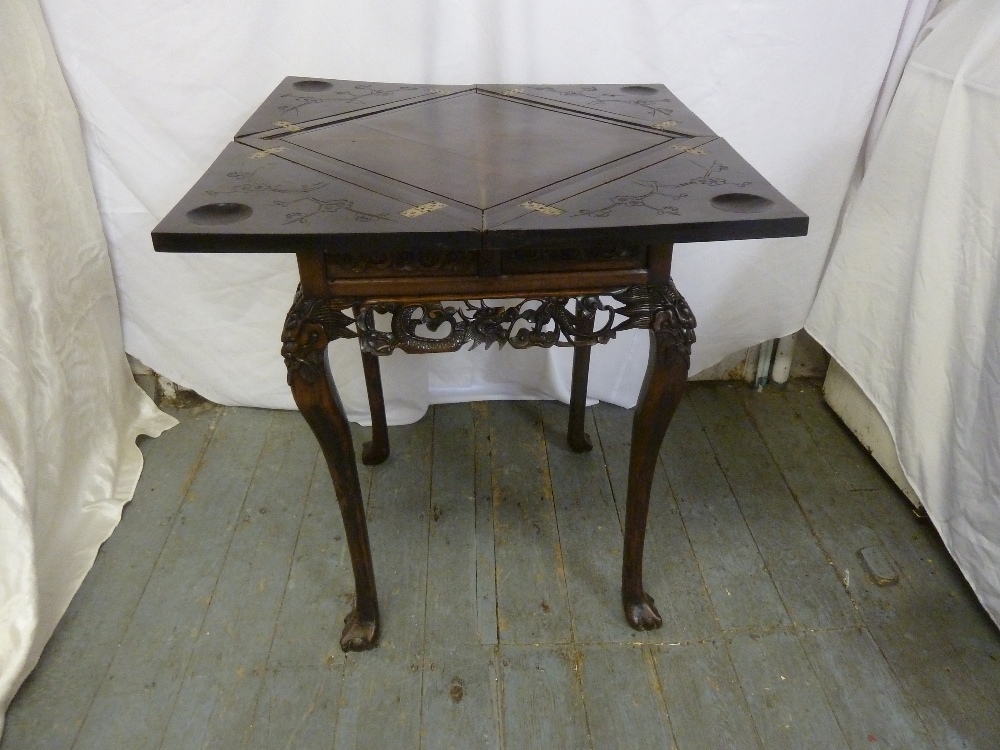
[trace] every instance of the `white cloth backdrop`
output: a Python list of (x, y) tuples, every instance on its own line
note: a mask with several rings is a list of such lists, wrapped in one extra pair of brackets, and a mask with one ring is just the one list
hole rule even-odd
[(848, 211), (807, 328), (849, 372), (878, 409), (893, 436), (903, 470), (955, 559), (994, 620), (1000, 625), (1000, 261), (1000, 10), (996, 0), (960, 0), (938, 16), (909, 62), (854, 201)]
[(118, 523), (123, 505), (131, 498), (143, 463), (134, 439), (141, 433), (156, 435), (176, 421), (159, 412), (133, 381), (124, 356), (118, 307), (108, 254), (89, 177), (77, 115), (54, 53), (37, 0), (8, 0), (0, 4), (0, 733), (6, 708), (14, 692), (34, 663), (94, 560), (98, 548)]
[[(663, 82), (812, 218), (808, 238), (678, 246), (673, 277), (700, 320), (692, 370), (709, 367), (728, 353), (800, 329), (813, 299), (852, 172), (906, 15), (921, 17), (932, 0), (812, 0), (737, 0), (640, 2), (455, 0), (323, 2), (318, 0), (217, 2), (98, 0), (76, 4), (43, 0), (52, 35), (84, 123), (85, 138), (120, 293), (126, 348), (153, 369), (219, 403), (292, 408), (277, 340), (298, 277), (292, 256), (158, 256), (152, 252), (148, 232), (203, 172), (265, 95), (286, 75), (449, 84), (485, 82)], [(391, 422), (416, 420), (431, 402), (497, 397), (569, 397), (569, 350), (493, 350), (434, 357), (395, 354), (382, 364)], [(629, 406), (636, 398), (646, 360), (646, 336), (633, 332), (594, 352), (590, 396)], [(332, 348), (335, 373), (351, 418), (367, 418), (357, 345), (345, 340)]]

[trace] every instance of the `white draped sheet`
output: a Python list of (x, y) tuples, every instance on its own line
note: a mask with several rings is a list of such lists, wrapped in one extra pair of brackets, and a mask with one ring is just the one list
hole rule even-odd
[(30, 670), (94, 560), (97, 550), (119, 521), (122, 506), (131, 499), (143, 461), (134, 439), (141, 433), (155, 435), (176, 422), (159, 411), (133, 381), (124, 355), (119, 312), (108, 254), (89, 177), (77, 115), (51, 45), (37, 0), (8, 0), (0, 5), (0, 724), (13, 693)]
[[(663, 82), (812, 218), (808, 238), (677, 246), (674, 277), (699, 319), (692, 371), (712, 365), (729, 353), (800, 329), (812, 301), (861, 144), (907, 13), (919, 19), (932, 0), (845, 0), (835, 3), (782, 0), (737, 0), (644, 2), (447, 0), (401, 3), (379, 0), (334, 3), (300, 0), (279, 4), (254, 0), (194, 4), (173, 0), (152, 4), (115, 0), (62, 3), (43, 0), (51, 30), (84, 122), (87, 147), (120, 293), (126, 348), (153, 369), (219, 403), (292, 408), (279, 349), (280, 329), (298, 279), (292, 256), (155, 255), (148, 233), (209, 165), (257, 105), (285, 75), (441, 84), (571, 82)], [(483, 398), (568, 397), (571, 353), (567, 350), (493, 350), (434, 357), (395, 354), (382, 362), (390, 422), (401, 423), (418, 419), (429, 403)], [(627, 406), (634, 404), (647, 359), (647, 338), (643, 332), (629, 332), (593, 353), (590, 396)], [(330, 349), (334, 372), (352, 420), (368, 418), (357, 343), (344, 340)]]
[(857, 382), (881, 414), (893, 436), (901, 466), (956, 561), (994, 620), (1000, 625), (1000, 277), (1000, 6), (993, 0), (960, 0), (938, 16), (908, 63), (860, 188), (848, 211), (807, 327)]

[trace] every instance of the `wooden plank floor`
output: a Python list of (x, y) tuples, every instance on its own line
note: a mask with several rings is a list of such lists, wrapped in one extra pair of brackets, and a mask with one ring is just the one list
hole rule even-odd
[[(202, 406), (179, 411), (181, 426), (141, 445), (147, 462), (138, 490), (33, 673), (11, 705), (0, 750), (120, 750), (400, 748), (675, 748), (682, 750), (733, 748), (1000, 748), (1000, 634), (975, 600), (929, 523), (917, 515), (824, 406), (816, 385), (796, 383), (786, 390), (757, 394), (735, 385), (693, 384), (668, 432), (655, 478), (646, 555), (646, 582), (665, 620), (662, 630), (639, 634), (625, 626), (618, 599), (631, 412), (604, 404), (587, 411), (594, 452), (576, 456), (565, 447), (566, 407), (554, 403), (518, 402), (437, 406), (415, 425), (390, 429), (393, 454), (384, 465), (361, 471), (384, 621), (381, 647), (372, 653), (343, 655), (337, 638), (353, 594), (349, 561), (331, 483), (313, 437), (298, 413)], [(858, 554), (862, 548), (882, 567), (883, 586), (873, 580)]]

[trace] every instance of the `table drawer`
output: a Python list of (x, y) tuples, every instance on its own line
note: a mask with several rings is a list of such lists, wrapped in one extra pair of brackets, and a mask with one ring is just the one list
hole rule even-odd
[(501, 260), (503, 274), (517, 274), (547, 272), (598, 270), (621, 270), (645, 268), (647, 261), (647, 247), (643, 245), (611, 245), (600, 247), (519, 247), (504, 249)]

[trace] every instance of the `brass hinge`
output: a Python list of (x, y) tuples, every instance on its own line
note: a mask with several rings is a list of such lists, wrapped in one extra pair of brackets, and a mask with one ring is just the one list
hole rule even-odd
[(521, 207), (547, 216), (558, 216), (564, 213), (564, 210), (559, 208), (532, 201), (528, 201), (521, 204)]
[(434, 201), (422, 204), (408, 209), (401, 212), (402, 215), (410, 218), (414, 218), (446, 207), (446, 204)]
[(255, 159), (260, 159), (265, 157), (271, 155), (284, 151), (286, 147), (273, 147), (273, 148), (262, 150), (250, 155), (248, 158)]

